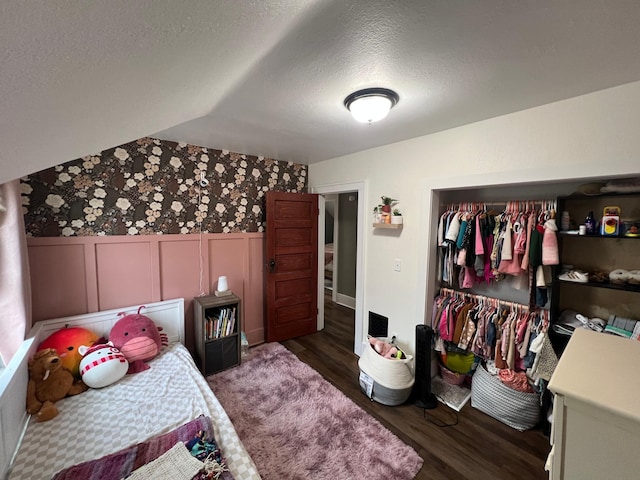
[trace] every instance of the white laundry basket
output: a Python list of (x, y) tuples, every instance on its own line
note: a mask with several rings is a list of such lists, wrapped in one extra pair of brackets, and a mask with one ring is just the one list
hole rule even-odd
[(358, 363), (360, 371), (359, 382), (361, 390), (370, 398), (382, 404), (391, 406), (400, 405), (408, 400), (415, 380), (411, 367), (413, 357), (408, 355), (406, 359), (388, 359), (381, 356), (371, 346), (367, 345)]

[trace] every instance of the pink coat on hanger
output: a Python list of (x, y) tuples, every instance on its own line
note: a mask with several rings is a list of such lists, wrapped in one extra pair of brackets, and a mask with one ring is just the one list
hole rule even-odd
[(558, 243), (556, 234), (557, 230), (557, 226), (554, 218), (550, 218), (545, 222), (542, 245), (542, 261), (543, 265), (559, 265), (559, 260)]

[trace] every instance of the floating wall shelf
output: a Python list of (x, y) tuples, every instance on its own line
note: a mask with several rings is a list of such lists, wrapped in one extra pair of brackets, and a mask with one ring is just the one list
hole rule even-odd
[(403, 225), (404, 224), (400, 224), (380, 223), (373, 223), (373, 227), (375, 228), (392, 229), (402, 229)]

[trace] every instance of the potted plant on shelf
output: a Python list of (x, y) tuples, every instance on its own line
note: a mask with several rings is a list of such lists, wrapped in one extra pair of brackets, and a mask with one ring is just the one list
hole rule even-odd
[(390, 197), (385, 196), (381, 196), (382, 203), (381, 207), (381, 211), (388, 214), (391, 214), (392, 210), (392, 206), (396, 204), (397, 200)]
[(393, 209), (392, 215), (391, 218), (391, 223), (394, 224), (403, 224), (403, 217), (399, 209)]

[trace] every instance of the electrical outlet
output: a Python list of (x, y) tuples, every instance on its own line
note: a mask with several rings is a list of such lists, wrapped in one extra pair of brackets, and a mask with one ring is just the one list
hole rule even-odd
[(401, 270), (402, 263), (400, 259), (395, 259), (394, 262), (394, 271), (398, 272), (402, 271)]

